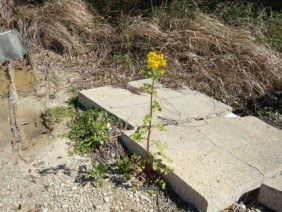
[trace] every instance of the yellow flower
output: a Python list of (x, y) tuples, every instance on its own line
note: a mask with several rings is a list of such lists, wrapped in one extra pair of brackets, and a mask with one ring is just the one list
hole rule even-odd
[(164, 59), (164, 55), (162, 54), (157, 54), (156, 52), (152, 52), (152, 51), (147, 54), (147, 69), (152, 69), (150, 70), (154, 71), (158, 70), (159, 67), (163, 67), (166, 66), (166, 60)]

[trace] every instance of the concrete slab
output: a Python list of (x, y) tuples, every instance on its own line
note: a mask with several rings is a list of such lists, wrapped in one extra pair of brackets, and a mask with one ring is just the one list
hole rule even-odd
[[(170, 164), (166, 164), (174, 169), (173, 174), (165, 177), (167, 181), (172, 187), (178, 195), (186, 201), (192, 203), (201, 211), (219, 211), (226, 208), (239, 199), (242, 194), (255, 188), (259, 187), (262, 181), (263, 177), (258, 171), (249, 166), (238, 158), (234, 157), (227, 152), (213, 144), (207, 137), (192, 127), (176, 126), (167, 126), (167, 132), (154, 134), (160, 140), (168, 144), (170, 150), (165, 152), (167, 156), (174, 161)], [(130, 135), (134, 132), (127, 132), (122, 135), (122, 140), (130, 151), (140, 155), (145, 156), (145, 150), (142, 144), (137, 143), (131, 140)]]
[[(154, 132), (152, 136), (168, 144), (169, 149), (165, 154), (174, 161), (170, 165), (174, 170), (173, 174), (165, 177), (176, 192), (185, 200), (194, 204), (200, 211), (219, 211), (229, 206), (237, 200), (244, 194), (259, 187), (265, 177), (272, 177), (282, 171), (282, 157), (281, 153), (282, 145), (282, 131), (272, 127), (254, 117), (238, 118), (240, 117), (228, 118), (231, 108), (204, 95), (186, 88), (178, 91), (172, 90), (158, 86), (158, 92), (163, 111), (156, 114), (159, 120), (166, 124), (167, 132)], [(79, 102), (87, 108), (94, 107), (102, 108), (129, 123), (132, 128), (123, 133), (122, 140), (129, 150), (144, 156), (145, 152), (144, 144), (138, 144), (129, 137), (135, 131), (131, 129), (143, 124), (143, 117), (148, 111), (149, 97), (147, 93), (136, 94), (124, 89), (108, 87), (103, 87), (79, 92)], [(134, 87), (138, 87), (144, 81), (138, 81), (129, 84)]]
[[(242, 195), (254, 189), (259, 188), (265, 176), (272, 176), (278, 173), (282, 170), (282, 157), (281, 153), (282, 145), (282, 131), (271, 127), (259, 120), (253, 117), (245, 117), (243, 118), (218, 118), (182, 124), (177, 126), (167, 126), (165, 132), (154, 132), (152, 136), (163, 142), (167, 143), (169, 148), (165, 153), (169, 158), (173, 159), (173, 163), (168, 165), (174, 169), (174, 174), (166, 177), (168, 181), (176, 192), (185, 200), (194, 204), (199, 209), (203, 211), (219, 211), (231, 205), (234, 201), (239, 200)], [(140, 144), (133, 141), (130, 136), (134, 131), (125, 131), (122, 136), (122, 140), (130, 151), (145, 156), (145, 144)], [(153, 147), (151, 150), (155, 151)]]
[[(269, 125), (257, 118), (249, 116), (251, 117), (235, 118), (216, 118), (202, 121), (195, 123), (195, 124), (195, 128), (204, 135), (208, 137), (212, 142), (220, 148), (223, 149), (243, 161), (250, 166), (258, 170), (263, 175), (269, 177), (275, 176), (282, 171), (282, 131)], [(193, 126), (194, 124), (186, 125), (187, 126)]]
[[(157, 90), (161, 106), (163, 110), (154, 114), (162, 121), (171, 122), (180, 122), (187, 121), (187, 119), (201, 119), (225, 115), (232, 110), (232, 108), (205, 95), (187, 88), (180, 90), (173, 90), (161, 87), (159, 84)], [(133, 126), (139, 126), (143, 124), (143, 116), (149, 112), (149, 94), (145, 93), (138, 94), (130, 92), (129, 90), (118, 88), (114, 88), (110, 86), (98, 88), (80, 91), (78, 97), (80, 103), (87, 108), (95, 107), (104, 109), (111, 113), (116, 115)], [(129, 84), (137, 87), (145, 81), (140, 81)]]
[(11, 146), (12, 136), (11, 128), (10, 124), (9, 115), (9, 110), (8, 99), (0, 99), (0, 147), (1, 149), (7, 146)]
[(0, 170), (2, 170), (3, 166), (9, 162), (13, 156), (12, 143), (12, 138), (13, 140), (10, 122), (9, 117), (9, 108), (8, 99), (0, 99)]
[(258, 197), (259, 202), (271, 209), (278, 212), (282, 211), (282, 175), (279, 176), (274, 178), (269, 178), (265, 179), (260, 189), (259, 195), (259, 199)]

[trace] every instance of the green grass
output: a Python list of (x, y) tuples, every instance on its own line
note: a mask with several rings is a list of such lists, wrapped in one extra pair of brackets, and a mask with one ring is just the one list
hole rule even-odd
[(53, 129), (53, 128), (56, 123), (60, 123), (64, 118), (69, 117), (73, 117), (74, 115), (73, 109), (68, 107), (62, 106), (58, 107), (52, 107), (47, 109), (44, 114), (42, 114), (43, 119), (45, 124), (48, 129)]

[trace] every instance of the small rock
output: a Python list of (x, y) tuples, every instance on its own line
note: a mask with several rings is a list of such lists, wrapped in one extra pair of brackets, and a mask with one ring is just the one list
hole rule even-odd
[(104, 201), (105, 203), (109, 203), (110, 201), (109, 197), (104, 197)]
[(238, 207), (238, 212), (246, 212), (246, 206), (243, 204)]

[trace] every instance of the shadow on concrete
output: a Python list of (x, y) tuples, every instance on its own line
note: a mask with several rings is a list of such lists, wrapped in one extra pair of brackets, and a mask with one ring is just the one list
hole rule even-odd
[(46, 176), (50, 174), (58, 174), (59, 172), (63, 172), (62, 173), (68, 176), (70, 176), (70, 170), (67, 166), (66, 168), (66, 164), (59, 164), (58, 166), (49, 168), (43, 169), (37, 172), (42, 176)]

